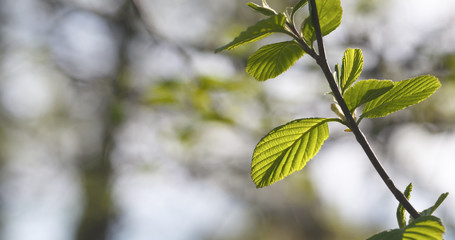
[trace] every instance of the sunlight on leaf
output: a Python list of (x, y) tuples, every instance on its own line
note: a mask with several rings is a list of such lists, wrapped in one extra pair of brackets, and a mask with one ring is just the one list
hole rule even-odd
[(368, 240), (442, 240), (445, 230), (440, 219), (436, 217), (432, 216), (422, 216), (417, 219), (404, 228), (385, 231), (377, 234), (367, 239)]
[[(321, 30), (322, 36), (326, 36), (337, 28), (341, 24), (342, 14), (343, 13), (340, 0), (316, 0), (317, 9)], [(312, 42), (316, 39), (315, 32), (311, 16), (307, 17), (302, 24), (302, 32), (303, 36), (309, 45), (312, 45)]]
[(251, 174), (253, 180), (258, 188), (270, 185), (297, 171), (301, 170), (311, 158), (313, 158), (320, 149), (323, 143), (329, 136), (328, 122), (332, 119), (316, 118), (303, 119), (295, 120), (284, 125), (276, 128), (267, 134), (257, 145), (254, 151), (252, 163)]
[(366, 103), (361, 117), (371, 118), (382, 117), (420, 102), (426, 99), (434, 93), (441, 85), (436, 77), (427, 75), (397, 82), (394, 83), (394, 87), (383, 95), (370, 102)]
[(273, 78), (279, 75), (291, 67), (299, 58), (303, 56), (304, 52), (295, 41), (288, 41), (286, 42), (281, 42), (268, 45), (264, 46), (257, 50), (254, 54), (249, 57), (246, 69), (247, 72), (255, 78), (260, 81), (264, 81), (268, 79)]
[[(402, 228), (406, 227), (406, 214), (404, 206), (400, 203), (399, 203), (396, 214), (399, 227)], [(406, 188), (404, 192), (404, 196), (409, 200), (411, 191), (412, 191), (413, 186), (411, 182)]]
[(392, 89), (394, 85), (392, 81), (388, 80), (376, 80), (370, 79), (372, 80), (363, 80), (358, 82), (353, 86), (346, 91), (343, 96), (351, 113), (358, 107), (381, 96), (391, 89)]
[(343, 94), (359, 77), (362, 71), (364, 63), (362, 53), (360, 49), (347, 49), (344, 54), (342, 61), (340, 80), (340, 86)]
[(440, 196), (436, 202), (433, 206), (427, 209), (422, 212), (421, 213), (422, 216), (429, 216), (434, 213), (434, 212), (442, 203), (445, 200), (449, 193), (444, 193), (440, 195)]
[(229, 50), (247, 43), (253, 42), (268, 36), (273, 33), (277, 32), (281, 32), (285, 33), (286, 32), (285, 28), (286, 18), (283, 14), (278, 14), (258, 22), (254, 25), (249, 27), (246, 31), (241, 32), (239, 36), (237, 37), (231, 42), (215, 50), (216, 53), (225, 50)]

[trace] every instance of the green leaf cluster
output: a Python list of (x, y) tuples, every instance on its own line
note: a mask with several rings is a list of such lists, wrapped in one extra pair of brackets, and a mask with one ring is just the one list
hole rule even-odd
[(360, 106), (365, 105), (359, 118), (359, 121), (364, 118), (372, 118), (383, 117), (400, 110), (423, 101), (433, 94), (441, 85), (436, 77), (428, 75), (421, 76), (396, 82), (389, 80), (373, 80), (375, 79), (357, 81), (363, 68), (363, 57), (360, 49), (347, 49), (342, 60), (341, 74), (335, 74), (339, 88), (350, 111), (352, 114)]
[[(415, 104), (427, 98), (439, 88), (440, 84), (436, 78), (431, 76), (422, 76), (397, 82), (373, 79), (357, 81), (363, 69), (364, 61), (361, 49), (347, 49), (344, 54), (341, 65), (341, 69), (337, 66), (335, 76), (340, 91), (350, 112), (354, 114), (356, 109), (364, 105), (362, 113), (358, 119), (381, 117)], [(267, 186), (303, 168), (308, 160), (314, 157), (328, 136), (327, 121), (337, 121), (347, 124), (337, 102), (331, 106), (340, 119), (312, 118), (295, 120), (275, 129), (266, 135), (257, 145), (253, 155), (251, 176), (258, 187)], [(250, 8), (268, 17), (243, 31), (231, 42), (217, 49), (216, 52), (232, 49), (239, 46), (256, 41), (275, 33), (285, 33), (295, 39), (262, 46), (248, 58), (246, 70), (249, 74), (259, 81), (263, 81), (276, 77), (291, 67), (305, 52), (299, 39), (304, 39), (308, 47), (312, 48), (312, 44), (315, 39), (315, 32), (311, 16), (306, 17), (302, 22), (300, 28), (296, 27), (294, 19), (296, 12), (308, 4), (308, 0), (301, 0), (292, 9), (290, 13), (279, 13), (268, 5), (266, 1), (262, 0), (262, 6), (252, 3), (247, 4)], [(315, 0), (322, 34), (324, 36), (336, 29), (341, 24), (342, 12), (340, 0)]]
[(371, 118), (382, 117), (420, 102), (426, 99), (434, 93), (441, 85), (436, 77), (427, 75), (396, 82), (394, 83), (393, 88), (374, 100), (368, 102), (363, 109), (362, 117)]
[[(339, 122), (349, 127), (354, 123), (347, 123), (346, 117), (343, 112), (350, 112), (358, 125), (363, 118), (372, 118), (383, 117), (425, 100), (435, 92), (441, 85), (436, 77), (428, 75), (421, 76), (399, 81), (369, 79), (365, 80), (358, 80), (363, 69), (364, 61), (361, 49), (346, 49), (340, 66), (336, 64), (334, 76), (336, 85), (330, 85), (341, 93), (342, 99), (337, 95), (337, 99), (345, 103), (347, 108), (337, 101), (330, 106), (339, 118), (307, 118), (294, 120), (274, 129), (261, 139), (254, 150), (251, 167), (251, 177), (258, 188), (270, 185), (304, 168), (309, 160), (316, 155), (329, 135), (328, 122)], [(313, 43), (316, 39), (316, 35), (311, 8), (312, 3), (316, 4), (318, 19), (322, 36), (326, 36), (333, 31), (340, 25), (343, 11), (339, 0), (319, 0), (309, 1), (310, 15), (303, 20), (299, 27), (295, 23), (295, 16), (298, 11), (308, 4), (308, 0), (300, 0), (294, 7), (283, 13), (279, 13), (268, 5), (266, 0), (262, 0), (262, 6), (252, 3), (247, 4), (250, 8), (268, 17), (243, 31), (231, 42), (217, 49), (216, 52), (232, 49), (239, 46), (256, 41), (275, 33), (284, 33), (294, 38), (289, 41), (285, 41), (262, 46), (248, 58), (246, 70), (249, 74), (259, 81), (264, 81), (276, 77), (287, 70), (306, 53), (317, 60), (319, 56), (313, 48)], [(440, 219), (431, 215), (447, 197), (448, 193), (441, 195), (434, 205), (420, 213), (421, 217), (407, 221), (405, 209), (400, 203), (396, 212), (399, 228), (378, 233), (367, 240), (424, 240), (429, 239), (440, 240), (445, 230)], [(405, 197), (409, 199), (412, 188), (411, 183), (404, 192)], [(361, 114), (356, 119), (356, 110), (363, 106)]]
[(442, 240), (445, 230), (443, 225), (440, 219), (436, 217), (432, 216), (422, 216), (412, 222), (404, 228), (390, 230), (379, 233), (367, 239), (368, 240)]
[[(440, 195), (440, 196), (434, 205), (420, 213), (420, 217), (416, 219), (409, 219), (409, 224), (406, 224), (407, 221), (404, 207), (400, 203), (397, 209), (397, 219), (399, 228), (385, 231), (378, 233), (367, 239), (368, 240), (442, 240), (445, 229), (440, 219), (436, 217), (431, 215), (441, 204), (445, 199), (448, 195), (448, 193), (445, 193)], [(412, 184), (413, 183), (409, 184), (404, 192), (405, 197), (409, 200), (412, 189)]]
[[(311, 47), (315, 36), (313, 24), (310, 15), (305, 19), (299, 28), (294, 23), (294, 19), (296, 12), (306, 5), (309, 1), (305, 0), (299, 1), (292, 9), (291, 13), (279, 13), (268, 5), (266, 1), (262, 0), (262, 6), (250, 2), (246, 4), (257, 12), (269, 17), (258, 22), (244, 31), (231, 42), (215, 50), (215, 52), (219, 52), (232, 49), (245, 44), (254, 42), (275, 33), (283, 33), (290, 36), (295, 40), (267, 45), (260, 48), (249, 58), (246, 69), (249, 74), (259, 81), (264, 81), (268, 79), (274, 78), (287, 70), (299, 59), (304, 55), (304, 49), (295, 41), (302, 36), (305, 38)], [(341, 24), (342, 10), (340, 0), (317, 0), (316, 3), (318, 10), (322, 32), (324, 36), (336, 29)], [(301, 32), (297, 32), (298, 28)]]
[[(309, 40), (314, 39), (314, 29), (310, 16), (303, 20), (301, 26), (297, 27), (294, 21), (295, 13), (308, 4), (308, 0), (300, 0), (292, 9), (291, 13), (279, 13), (268, 5), (266, 1), (262, 0), (262, 6), (252, 3), (246, 4), (257, 12), (268, 17), (243, 31), (231, 42), (215, 50), (215, 52), (232, 49), (247, 43), (251, 43), (275, 33), (284, 33), (291, 36), (293, 40), (275, 43), (263, 46), (248, 58), (246, 70), (249, 74), (259, 81), (263, 81), (276, 77), (287, 70), (299, 59), (305, 54), (304, 48), (297, 42), (302, 36)], [(327, 122), (338, 119), (310, 118), (295, 120), (275, 129), (265, 136), (257, 145), (253, 155), (251, 176), (258, 187), (264, 187), (284, 178), (294, 172), (302, 169), (310, 159), (314, 157), (321, 147), (324, 141), (329, 135)], [(340, 25), (342, 13), (340, 0), (316, 0), (323, 36), (327, 35)], [(310, 40), (306, 42), (310, 42), (309, 47), (313, 47)]]

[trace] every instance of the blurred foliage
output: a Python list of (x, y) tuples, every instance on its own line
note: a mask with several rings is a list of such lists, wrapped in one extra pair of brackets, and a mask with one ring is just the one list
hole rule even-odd
[[(129, 144), (120, 137), (122, 130), (133, 121), (137, 112), (151, 113), (153, 122), (168, 121), (172, 129), (157, 129), (161, 141), (168, 141), (180, 164), (189, 170), (189, 179), (204, 179), (219, 185), (235, 199), (248, 207), (250, 220), (245, 230), (232, 238), (217, 235), (217, 228), (205, 235), (205, 239), (315, 239), (326, 240), (363, 239), (370, 230), (343, 221), (335, 209), (323, 203), (310, 176), (304, 172), (268, 190), (256, 190), (249, 176), (250, 153), (240, 148), (234, 157), (213, 154), (202, 139), (205, 129), (225, 129), (239, 137), (234, 144), (251, 146), (259, 141), (262, 134), (277, 124), (283, 102), (289, 101), (277, 98), (245, 74), (243, 69), (252, 49), (240, 48), (232, 52), (234, 56), (229, 61), (236, 71), (230, 77), (196, 73), (192, 64), (193, 54), (210, 52), (260, 18), (252, 14), (243, 1), (215, 1), (232, 6), (232, 10), (218, 10), (220, 14), (212, 24), (210, 34), (205, 34), (200, 41), (190, 42), (167, 35), (157, 25), (167, 22), (154, 22), (147, 1), (99, 1), (88, 3), (84, 1), (42, 1), (4, 1), (0, 2), (0, 23), (2, 34), (0, 41), (1, 62), (0, 77), (1, 88), (0, 131), (0, 165), (2, 169), (1, 208), (6, 211), (9, 195), (17, 197), (16, 186), (21, 184), (19, 172), (10, 158), (10, 152), (23, 152), (27, 145), (16, 140), (18, 135), (37, 145), (49, 142), (48, 148), (57, 149), (54, 162), (32, 152), (39, 166), (47, 164), (66, 174), (65, 169), (77, 172), (76, 180), (81, 189), (81, 213), (62, 213), (78, 219), (66, 231), (78, 228), (80, 232), (74, 234), (76, 239), (112, 239), (122, 213), (115, 204), (117, 196), (111, 191), (122, 171), (112, 166), (117, 148)], [(455, 108), (447, 99), (451, 98), (455, 90), (455, 53), (425, 55), (424, 48), (414, 50), (407, 63), (386, 63), (380, 49), (371, 49), (370, 32), (362, 32), (351, 25), (346, 27), (352, 30), (336, 44), (342, 47), (357, 45), (377, 57), (377, 63), (365, 70), (365, 78), (371, 75), (393, 77), (415, 70), (417, 55), (428, 60), (430, 72), (442, 78), (443, 86), (437, 96), (421, 106), (411, 108), (407, 113), (370, 121), (366, 125), (366, 134), (380, 143), (386, 143), (394, 130), (406, 122), (431, 122), (425, 127), (436, 132), (452, 130), (455, 122)], [(84, 13), (87, 18), (95, 16), (113, 33), (118, 60), (111, 74), (91, 79), (80, 79), (64, 67), (65, 61), (54, 56), (53, 48), (63, 46), (63, 42), (49, 41), (50, 35), (64, 35), (57, 26), (71, 13)], [(46, 79), (55, 80), (50, 87), (59, 97), (54, 99), (58, 108), (33, 119), (14, 117), (7, 108), (5, 81), (11, 77), (11, 71), (28, 72), (31, 67), (35, 78), (42, 73)], [(144, 53), (167, 45), (182, 63), (172, 74), (162, 75), (146, 72), (153, 64), (143, 67), (142, 63), (148, 63)], [(357, 14), (372, 15), (377, 13), (381, 1), (358, 0)], [(293, 0), (279, 1), (270, 0), (268, 4), (283, 12), (286, 6), (294, 4)], [(31, 60), (23, 56), (23, 52), (34, 52), (47, 52)], [(67, 144), (78, 152), (65, 159), (63, 153)], [(42, 171), (35, 165), (27, 161), (22, 168), (35, 172)], [(2, 213), (0, 228), (4, 228), (12, 217)], [(65, 56), (69, 58), (87, 53), (75, 51)], [(195, 1), (195, 5), (205, 7), (210, 4), (206, 1)], [(176, 145), (184, 147), (180, 156), (172, 147)], [(41, 185), (35, 190), (40, 195), (48, 187)], [(17, 22), (27, 22), (27, 28), (10, 24)], [(181, 19), (173, 24), (190, 28)], [(93, 33), (79, 41), (88, 41), (96, 37)], [(104, 46), (98, 45), (90, 51), (98, 52)], [(24, 17), (39, 12), (32, 20)], [(4, 187), (9, 181), (14, 181), (13, 187)], [(54, 138), (49, 140), (40, 132), (44, 132)], [(79, 72), (89, 70), (73, 66)], [(208, 13), (215, 10), (207, 7), (203, 9)], [(31, 41), (20, 37), (32, 35)], [(159, 149), (158, 154), (166, 154), (165, 149)], [(156, 9), (162, 1), (153, 2)], [(62, 125), (67, 132), (58, 132)], [(20, 67), (33, 65), (25, 71)], [(132, 2), (139, 3), (135, 10)], [(167, 133), (177, 131), (175, 136)], [(33, 98), (24, 94), (22, 98)], [(397, 67), (402, 73), (394, 72)], [(182, 68), (190, 68), (188, 73)], [(329, 141), (337, 141), (336, 136)], [(85, 28), (89, 26), (77, 23)]]

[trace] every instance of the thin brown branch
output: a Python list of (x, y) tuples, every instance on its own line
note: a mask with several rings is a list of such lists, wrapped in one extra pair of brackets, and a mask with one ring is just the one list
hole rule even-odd
[(328, 82), (336, 100), (340, 106), (346, 119), (348, 127), (350, 128), (372, 164), (389, 189), (395, 197), (411, 215), (415, 219), (421, 216), (414, 207), (410, 203), (401, 191), (397, 189), (395, 185), (381, 164), (378, 159), (363, 133), (359, 128), (348, 108), (338, 88), (329, 66), (327, 62), (325, 52), (317, 9), (315, 0), (310, 0), (310, 9), (318, 46), (319, 54), (315, 59), (318, 64), (321, 68)]
[(300, 45), (303, 50), (313, 58), (317, 58), (318, 56), (316, 52), (301, 38), (299, 33), (296, 29), (294, 25), (287, 22), (286, 25), (288, 27), (292, 34), (290, 34)]

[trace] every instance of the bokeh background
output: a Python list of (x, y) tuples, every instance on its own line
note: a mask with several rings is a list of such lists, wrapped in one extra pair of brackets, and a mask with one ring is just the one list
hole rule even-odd
[[(249, 175), (252, 151), (259, 139), (274, 127), (300, 117), (331, 117), (329, 87), (309, 56), (302, 58), (292, 69), (275, 79), (260, 84), (245, 74), (246, 59), (258, 46), (287, 37), (276, 35), (246, 47), (215, 55), (213, 50), (231, 40), (241, 31), (262, 17), (247, 7), (244, 0), (0, 0), (0, 239), (11, 240), (151, 240), (238, 240), (249, 239), (274, 240), (313, 239), (328, 240), (363, 239), (377, 231), (397, 227), (395, 216), (396, 201), (375, 172), (352, 135), (336, 124), (330, 125), (331, 134), (318, 155), (301, 171), (269, 187), (256, 189)], [(332, 66), (340, 62), (345, 48), (362, 48), (366, 64), (361, 79), (374, 78), (400, 80), (431, 73), (441, 79), (442, 87), (429, 100), (388, 117), (363, 121), (361, 126), (388, 171), (401, 190), (412, 180), (415, 187), (410, 201), (420, 210), (430, 207), (442, 192), (455, 193), (455, 35), (455, 2), (450, 0), (427, 1), (419, 0), (341, 0), (344, 11), (342, 26), (325, 38), (329, 61)], [(443, 219), (448, 232), (445, 239), (455, 239), (455, 199), (451, 194), (436, 214)], [(268, 0), (270, 5), (281, 12), (298, 0)]]

